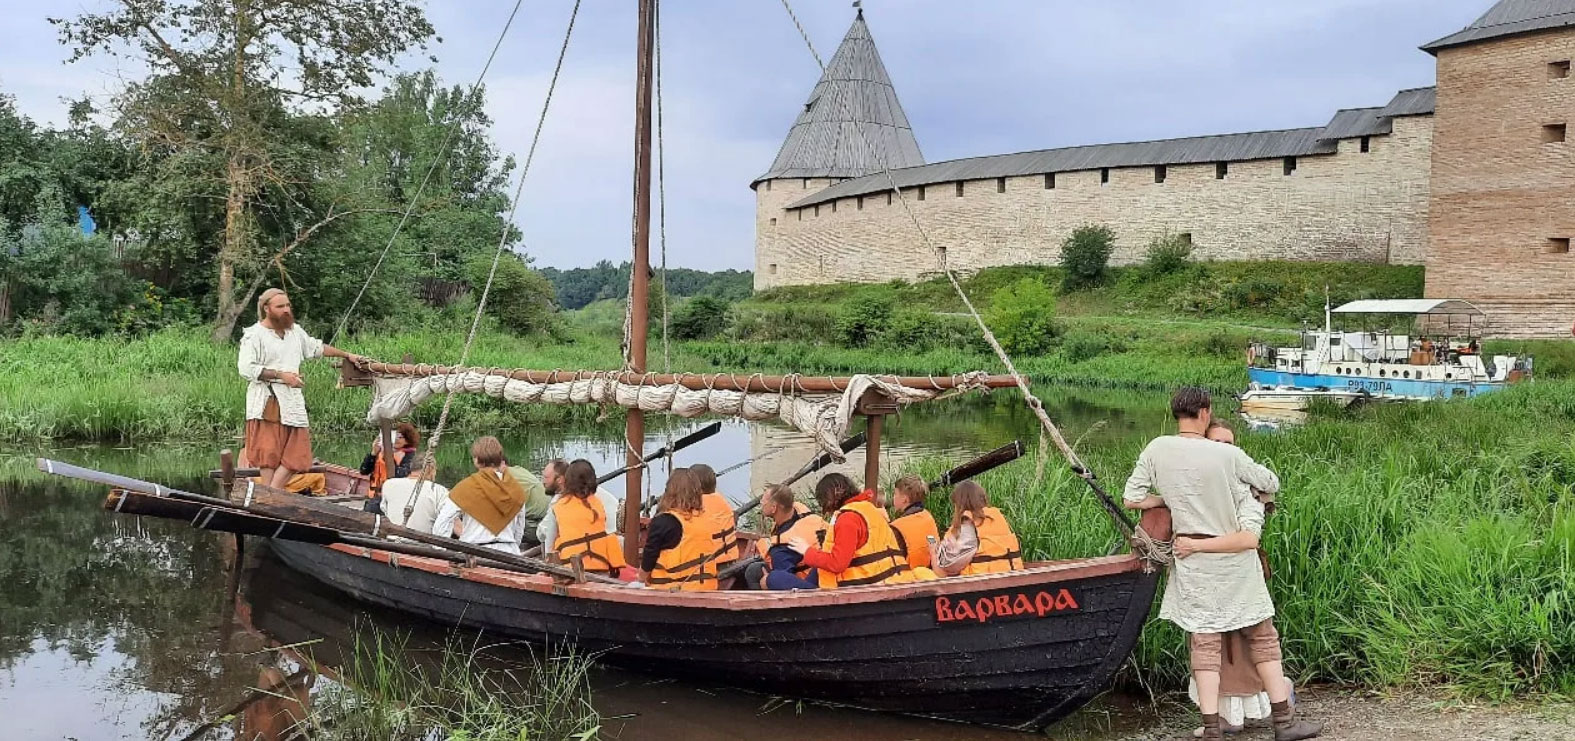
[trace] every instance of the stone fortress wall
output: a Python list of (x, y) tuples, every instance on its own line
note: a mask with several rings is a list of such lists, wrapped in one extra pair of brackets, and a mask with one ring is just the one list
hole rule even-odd
[[(1416, 115), (1394, 118), (1392, 133), (1365, 137), (1339, 140), (1337, 153), (1298, 156), (1289, 175), (1285, 158), (1236, 161), (1209, 163), (1108, 168), (1108, 183), (1101, 169), (942, 182), (904, 189), (908, 203), (936, 247), (944, 248), (952, 269), (969, 271), (992, 266), (1058, 263), (1061, 243), (1076, 228), (1089, 223), (1109, 226), (1116, 234), (1115, 264), (1140, 262), (1150, 241), (1167, 233), (1189, 235), (1197, 259), (1361, 261), (1420, 265), (1426, 258), (1432, 116)], [(918, 280), (936, 275), (940, 256), (927, 253), (907, 213), (886, 193), (839, 198), (795, 209), (790, 206), (838, 182), (828, 178), (787, 178), (757, 182), (756, 288), (848, 281)]]
[[(1383, 108), (1340, 110), (1325, 127), (1059, 149), (926, 163), (860, 11), (767, 172), (752, 183), (756, 196), (755, 287), (923, 279), (937, 275), (943, 263), (964, 272), (1002, 265), (1058, 263), (1062, 241), (1079, 225), (1104, 224), (1116, 233), (1115, 264), (1137, 263), (1152, 239), (1170, 233), (1188, 236), (1198, 259), (1214, 260), (1360, 261), (1427, 265), (1426, 297), (1470, 300), (1488, 313), (1493, 335), (1517, 337), (1569, 337), (1575, 317), (1575, 160), (1575, 0), (1499, 0), (1470, 26), (1421, 47), (1437, 58), (1437, 87), (1402, 91)], [(895, 180), (938, 252), (926, 249), (906, 211), (889, 196), (889, 178)]]

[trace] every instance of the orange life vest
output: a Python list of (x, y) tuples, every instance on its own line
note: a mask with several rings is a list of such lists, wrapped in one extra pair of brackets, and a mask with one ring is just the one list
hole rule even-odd
[(928, 568), (931, 564), (931, 550), (926, 537), (939, 538), (939, 532), (933, 516), (929, 511), (920, 507), (917, 511), (900, 516), (892, 521), (891, 525), (897, 538), (899, 546), (905, 551), (910, 568)]
[(732, 508), (724, 496), (718, 493), (702, 494), (703, 516), (712, 523), (711, 534), (716, 543), (713, 558), (717, 564), (727, 564), (737, 559), (736, 522)]
[(1001, 511), (994, 507), (986, 507), (983, 522), (974, 522), (979, 538), (978, 550), (970, 563), (960, 575), (971, 575), (1001, 573), (1023, 568), (1019, 542)]
[(710, 513), (703, 511), (686, 513), (668, 512), (680, 522), (682, 535), (678, 545), (661, 551), (649, 576), (649, 585), (656, 588), (687, 591), (717, 590), (717, 568), (714, 560), (715, 542)]
[(560, 496), (551, 505), (557, 525), (557, 536), (552, 548), (560, 559), (567, 560), (576, 555), (583, 555), (583, 565), (589, 570), (615, 576), (621, 568), (627, 566), (620, 543), (612, 533), (607, 532), (608, 518), (599, 499), (594, 493), (582, 500), (571, 495)]
[[(805, 507), (803, 512), (799, 512), (799, 506), (795, 505), (795, 511), (799, 516), (787, 530), (780, 534), (776, 534), (755, 540), (757, 552), (768, 568), (772, 566), (769, 552), (772, 547), (784, 545), (793, 538), (799, 538), (812, 544), (819, 545), (824, 541), (828, 528), (826, 521), (820, 515), (811, 513)], [(836, 587), (835, 580), (826, 571), (820, 570), (817, 576), (818, 583), (821, 588)], [(808, 573), (814, 569), (801, 563), (792, 572), (802, 579), (807, 579)]]
[(908, 572), (905, 552), (899, 547), (893, 530), (882, 510), (867, 501), (853, 501), (845, 504), (833, 515), (833, 527), (828, 530), (823, 550), (832, 551), (835, 547), (835, 520), (849, 513), (854, 513), (863, 518), (866, 524), (867, 536), (866, 542), (856, 550), (847, 568), (839, 574), (833, 574), (838, 586), (859, 586), (906, 580), (897, 578)]

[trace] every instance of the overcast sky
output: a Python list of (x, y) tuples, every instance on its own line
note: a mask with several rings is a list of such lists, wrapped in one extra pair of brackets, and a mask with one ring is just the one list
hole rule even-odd
[[(1195, 0), (1187, 2), (1030, 0), (865, 0), (867, 22), (928, 161), (1072, 145), (1323, 125), (1337, 108), (1383, 105), (1396, 90), (1434, 84), (1433, 58), (1416, 47), (1464, 27), (1492, 5), (1490, 0)], [(766, 170), (819, 73), (781, 3), (774, 0), (667, 0), (663, 15), (668, 264), (705, 269), (751, 268), (754, 208), (749, 182)], [(538, 266), (575, 267), (629, 256), (635, 15), (632, 1), (586, 0), (517, 220)], [(131, 68), (104, 57), (69, 65), (45, 16), (103, 6), (108, 0), (0, 0), (0, 92), (15, 96), (23, 113), (43, 123), (62, 124), (66, 97), (108, 95)], [(573, 1), (527, 0), (486, 82), (495, 138), (503, 150), (524, 154)], [(443, 43), (434, 45), (440, 75), (452, 85), (473, 82), (513, 3), (508, 0), (433, 0), (426, 5)], [(792, 4), (820, 53), (828, 59), (854, 17), (847, 0), (797, 0)], [(414, 55), (403, 66), (418, 69), (425, 59)]]

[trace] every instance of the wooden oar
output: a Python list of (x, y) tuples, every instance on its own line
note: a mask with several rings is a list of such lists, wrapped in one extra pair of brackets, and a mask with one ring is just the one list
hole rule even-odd
[[(327, 527), (354, 535), (365, 532), (373, 539), (397, 536), (468, 556), (506, 563), (533, 571), (574, 578), (572, 570), (533, 559), (500, 552), (492, 549), (387, 523), (381, 516), (318, 501), (249, 481), (238, 481), (231, 495), (245, 501), (234, 502), (170, 488), (154, 483), (41, 458), (36, 463), (40, 471), (118, 488), (235, 510), (274, 519)], [(618, 580), (587, 573), (585, 579), (602, 583), (621, 584)]]
[[(823, 452), (807, 463), (791, 476), (778, 484), (784, 486), (790, 486), (805, 477), (831, 464), (834, 460), (830, 452)], [(861, 432), (841, 442), (839, 447), (844, 455), (864, 445), (866, 441), (865, 434)], [(746, 514), (759, 505), (762, 495), (757, 495), (750, 500), (734, 510), (735, 519)]]
[(644, 457), (638, 466), (626, 466), (603, 475), (597, 479), (596, 484), (599, 486), (619, 477), (638, 467), (642, 468), (657, 460), (671, 455), (693, 444), (715, 435), (721, 429), (721, 423), (717, 421), (705, 426), (675, 441), (669, 446), (664, 446)]
[[(1024, 451), (1022, 443), (1018, 440), (991, 451), (951, 469), (929, 484), (931, 489), (951, 485), (979, 475), (1021, 457)], [(758, 556), (749, 556), (721, 570), (718, 575), (719, 580), (728, 578), (746, 569), (749, 564), (760, 560)]]
[[(341, 532), (315, 525), (285, 521), (240, 511), (121, 489), (113, 489), (103, 508), (118, 513), (185, 521), (199, 529), (326, 545), (338, 543), (460, 563), (472, 561), (471, 556), (423, 545), (378, 539)], [(537, 570), (485, 558), (474, 558), (479, 565), (520, 573), (541, 573)]]
[(1015, 441), (951, 469), (928, 484), (931, 489), (951, 486), (982, 474), (999, 466), (1012, 461), (1022, 456), (1024, 452), (1024, 447), (1021, 441)]

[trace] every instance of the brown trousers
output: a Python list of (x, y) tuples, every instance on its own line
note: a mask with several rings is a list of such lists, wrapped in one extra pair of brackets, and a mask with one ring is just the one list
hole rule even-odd
[(262, 419), (250, 419), (246, 421), (244, 450), (249, 464), (262, 469), (283, 468), (297, 472), (307, 471), (313, 463), (309, 428), (282, 425), (277, 400), (270, 396), (265, 407)]

